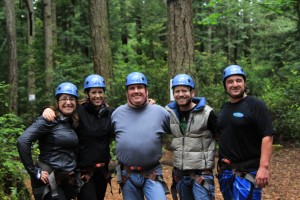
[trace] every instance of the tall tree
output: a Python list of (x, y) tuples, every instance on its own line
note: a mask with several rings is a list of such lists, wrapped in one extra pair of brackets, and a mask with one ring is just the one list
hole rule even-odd
[(16, 33), (15, 12), (14, 1), (10, 0), (5, 0), (4, 3), (5, 3), (6, 15), (6, 26), (8, 41), (9, 57), (8, 55), (9, 75), (10, 92), (9, 105), (9, 111), (13, 113), (17, 114), (18, 110), (18, 106), (17, 102), (18, 98), (18, 71), (17, 56), (17, 52)]
[(52, 40), (53, 50), (54, 48), (54, 51), (57, 46), (57, 27), (56, 12), (56, 0), (51, 0), (51, 13), (52, 29)]
[[(141, 1), (134, 1), (134, 10), (133, 17), (135, 21), (136, 35), (137, 44), (136, 47), (136, 54), (138, 55), (142, 55), (142, 50), (141, 46), (142, 40), (142, 30), (143, 26), (142, 17), (142, 13), (143, 9), (142, 8), (144, 3)], [(140, 63), (138, 58), (137, 63)]]
[(297, 38), (300, 38), (300, 0), (294, 0), (296, 1), (295, 4), (295, 10), (297, 14)]
[(110, 43), (109, 29), (108, 16), (108, 4), (107, 0), (89, 0), (89, 4), (91, 32), (92, 46), (93, 51), (93, 55), (94, 73), (100, 74), (104, 77), (107, 82), (112, 76), (111, 68), (112, 62)]
[[(122, 45), (127, 46), (128, 44), (128, 38), (127, 21), (127, 11), (126, 2), (123, 0), (119, 0), (120, 6), (120, 14), (122, 22), (120, 25), (121, 25), (121, 37)], [(124, 62), (127, 63), (128, 61), (128, 53), (127, 51), (123, 51), (122, 54), (124, 58)]]
[[(28, 54), (29, 56), (28, 61), (29, 59), (27, 71), (28, 75), (28, 84), (27, 82), (28, 88), (28, 93), (30, 103), (35, 101), (36, 85), (36, 78), (35, 74), (36, 62), (36, 58), (34, 52), (33, 46), (35, 34), (35, 24), (34, 11), (33, 4), (32, 0), (26, 0), (25, 2), (27, 10), (27, 14), (28, 34)], [(29, 110), (31, 110), (31, 114), (33, 114), (34, 110), (35, 110), (34, 103), (33, 105), (29, 105)]]
[(53, 61), (53, 39), (52, 20), (52, 15), (51, 11), (52, 9), (51, 0), (43, 0), (43, 18), (44, 38), (44, 42), (45, 56), (44, 60), (45, 68), (45, 79), (46, 91), (51, 91), (52, 87), (53, 77), (54, 66)]
[(175, 74), (182, 73), (187, 73), (195, 77), (194, 54), (194, 48), (193, 25), (193, 11), (192, 6), (193, 0), (167, 0), (168, 14), (168, 57), (169, 77), (173, 77)]

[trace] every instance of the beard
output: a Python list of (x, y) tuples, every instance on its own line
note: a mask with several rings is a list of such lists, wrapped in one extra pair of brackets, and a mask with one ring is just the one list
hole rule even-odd
[(231, 94), (227, 92), (228, 95), (233, 99), (240, 99), (244, 97), (245, 91), (244, 89), (243, 92), (242, 90), (239, 94), (233, 95), (231, 95)]
[(180, 107), (187, 108), (185, 107), (189, 107), (192, 102), (192, 98), (191, 98), (189, 99), (188, 99), (186, 103), (182, 104), (180, 104)]

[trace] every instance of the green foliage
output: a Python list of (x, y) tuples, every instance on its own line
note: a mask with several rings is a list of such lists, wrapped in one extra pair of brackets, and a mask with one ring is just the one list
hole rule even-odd
[(117, 160), (116, 157), (116, 142), (114, 139), (110, 145), (110, 148), (111, 160), (116, 161)]
[(23, 182), (24, 177), (26, 177), (26, 173), (22, 164), (18, 158), (18, 154), (16, 146), (16, 141), (18, 136), (23, 132), (24, 128), (22, 124), (22, 120), (16, 116), (12, 114), (7, 114), (0, 117), (0, 139), (1, 143), (0, 162), (0, 193), (1, 197), (6, 196), (6, 199), (17, 199), (22, 196), (25, 199), (28, 194)]
[(300, 134), (298, 130), (300, 130), (300, 113), (299, 96), (300, 90), (299, 86), (300, 82), (300, 76), (298, 72), (291, 70), (290, 69), (289, 73), (279, 73), (274, 75), (273, 79), (262, 79), (260, 83), (264, 85), (263, 90), (264, 94), (262, 96), (271, 111), (273, 115), (274, 125), (278, 142), (282, 142), (291, 141), (294, 143), (300, 143)]
[[(107, 91), (106, 95), (109, 103), (115, 107), (126, 102), (125, 89), (124, 85), (126, 76), (133, 71), (138, 71), (145, 74), (149, 83), (149, 93), (150, 97), (156, 99), (157, 103), (164, 105), (169, 101), (168, 90), (168, 72), (166, 60), (166, 26), (166, 4), (159, 0), (151, 1), (141, 1), (133, 0), (125, 2), (125, 7), (121, 8), (125, 11), (124, 16), (120, 16), (120, 9), (119, 1), (109, 1), (111, 10), (110, 13), (111, 44), (113, 55), (114, 66), (112, 67), (113, 71), (113, 80), (108, 80), (111, 84)], [(127, 44), (125, 45), (121, 43), (120, 36), (126, 33), (127, 35)], [(142, 25), (139, 27), (137, 22), (139, 19)], [(137, 49), (141, 49), (141, 53), (137, 55)]]
[[(297, 0), (233, 1), (210, 0), (212, 1), (193, 1), (194, 17), (195, 61), (197, 73), (192, 75), (196, 80), (196, 95), (206, 97), (210, 105), (217, 111), (227, 99), (221, 80), (223, 69), (229, 64), (236, 63), (244, 67), (248, 74), (247, 92), (265, 100), (274, 118), (274, 123), (280, 138), (298, 139), (299, 103), (297, 97), (299, 93), (297, 86), (299, 77), (300, 63), (299, 17), (297, 13)], [(27, 40), (27, 16), (24, 8), (16, 3), (16, 21), (19, 73), (19, 86), (18, 91), (19, 115), (24, 119), (24, 123), (29, 124), (39, 113), (42, 107), (49, 105), (52, 101), (55, 88), (61, 81), (71, 81), (77, 85), (83, 98), (82, 90), (83, 80), (88, 74), (93, 73), (88, 7), (88, 1), (56, 1), (57, 23), (57, 45), (54, 58), (55, 66), (51, 91), (45, 91), (45, 83), (43, 41), (42, 0), (34, 1), (35, 11), (35, 35), (33, 44), (29, 48)], [(111, 44), (113, 60), (111, 80), (105, 80), (109, 83), (106, 94), (108, 103), (115, 107), (126, 102), (124, 83), (126, 75), (133, 71), (140, 71), (147, 76), (149, 83), (149, 94), (158, 104), (165, 105), (169, 100), (169, 82), (167, 60), (167, 2), (159, 0), (148, 0), (144, 1), (134, 0), (124, 1), (112, 0), (108, 2)], [(6, 26), (4, 5), (1, 1), (0, 12), (0, 24), (3, 31), (0, 31), (0, 115), (8, 112), (8, 46), (6, 36)], [(36, 76), (35, 87), (36, 102), (28, 102), (28, 69), (32, 69)], [(127, 36), (127, 44), (122, 43), (123, 35)]]
[[(286, 141), (300, 144), (300, 107), (299, 102), (300, 86), (300, 42), (299, 35), (300, 31), (297, 0), (232, 1), (210, 0), (210, 1), (193, 1), (194, 17), (194, 29), (196, 74), (192, 74), (196, 84), (196, 96), (206, 97), (208, 103), (217, 113), (227, 99), (222, 82), (222, 71), (227, 65), (236, 63), (242, 66), (247, 73), (247, 94), (255, 96), (265, 101), (272, 115), (274, 126), (276, 130), (275, 143), (282, 143)], [(6, 30), (4, 3), (0, 1), (0, 75), (0, 139), (2, 147), (0, 154), (0, 197), (4, 199), (14, 199), (26, 193), (20, 190), (24, 173), (23, 167), (19, 161), (16, 149), (16, 139), (22, 132), (24, 128), (21, 124), (30, 124), (40, 112), (42, 107), (47, 106), (54, 100), (53, 95), (56, 86), (63, 81), (70, 81), (77, 85), (83, 98), (83, 80), (87, 75), (93, 73), (89, 20), (88, 1), (56, 0), (57, 22), (57, 44), (54, 57), (55, 67), (51, 91), (45, 91), (44, 46), (42, 12), (42, 1), (38, 0), (34, 2), (35, 11), (35, 32), (33, 44), (29, 47), (27, 35), (28, 30), (26, 10), (23, 5), (15, 1), (18, 60), (19, 69), (18, 88), (19, 118), (8, 113), (9, 92), (8, 45)], [(107, 102), (115, 107), (126, 102), (125, 89), (125, 78), (130, 72), (139, 71), (146, 75), (149, 83), (149, 96), (155, 99), (157, 103), (163, 106), (169, 102), (169, 82), (167, 60), (167, 2), (159, 0), (130, 0), (126, 1), (110, 0), (109, 4), (110, 42), (113, 60), (111, 80), (105, 80), (109, 83), (106, 93)], [(28, 101), (28, 73), (30, 69), (35, 75), (35, 91), (36, 99), (33, 103)], [(112, 159), (115, 159), (115, 141), (111, 146)], [(127, 40), (126, 45), (122, 41), (124, 34)], [(166, 144), (170, 143), (170, 138), (166, 136)]]
[(222, 73), (227, 61), (225, 56), (221, 53), (217, 53), (212, 55), (205, 53), (197, 52), (195, 56), (196, 64), (198, 83), (196, 81), (196, 96), (201, 96), (207, 98), (208, 104), (212, 107), (218, 112), (225, 101), (227, 101), (227, 98), (225, 94), (222, 82), (221, 83), (222, 77)]
[(7, 97), (8, 91), (8, 87), (9, 89), (8, 84), (7, 86), (4, 82), (0, 82), (0, 115), (6, 113), (7, 113), (8, 109), (8, 95)]

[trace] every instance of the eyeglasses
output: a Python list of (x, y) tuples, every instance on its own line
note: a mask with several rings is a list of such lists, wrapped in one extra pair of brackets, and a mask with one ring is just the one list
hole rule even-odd
[(66, 103), (67, 101), (74, 102), (76, 101), (76, 98), (62, 98), (64, 99), (59, 99), (59, 101)]

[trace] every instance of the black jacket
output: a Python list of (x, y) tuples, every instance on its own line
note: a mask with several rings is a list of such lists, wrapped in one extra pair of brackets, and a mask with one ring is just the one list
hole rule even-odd
[(62, 174), (67, 174), (75, 170), (76, 166), (76, 150), (78, 146), (78, 138), (76, 134), (71, 125), (71, 119), (64, 117), (57, 117), (54, 122), (50, 122), (46, 120), (40, 116), (34, 121), (32, 125), (28, 127), (18, 139), (17, 142), (18, 151), (19, 151), (20, 158), (28, 173), (32, 176), (34, 176), (36, 172), (36, 168), (33, 162), (31, 151), (32, 144), (36, 141), (40, 142), (39, 143), (39, 147), (40, 153), (38, 157), (39, 161), (46, 164), (54, 170)]
[(78, 110), (79, 117), (80, 119), (78, 128), (76, 130), (79, 138), (79, 142), (78, 163), (79, 167), (93, 166), (97, 163), (108, 163), (110, 160), (110, 150), (109, 146), (111, 141), (113, 138), (113, 132), (111, 126), (111, 115), (115, 108), (110, 108), (103, 105), (102, 107), (98, 112), (95, 108), (91, 103), (87, 102), (79, 106)]

